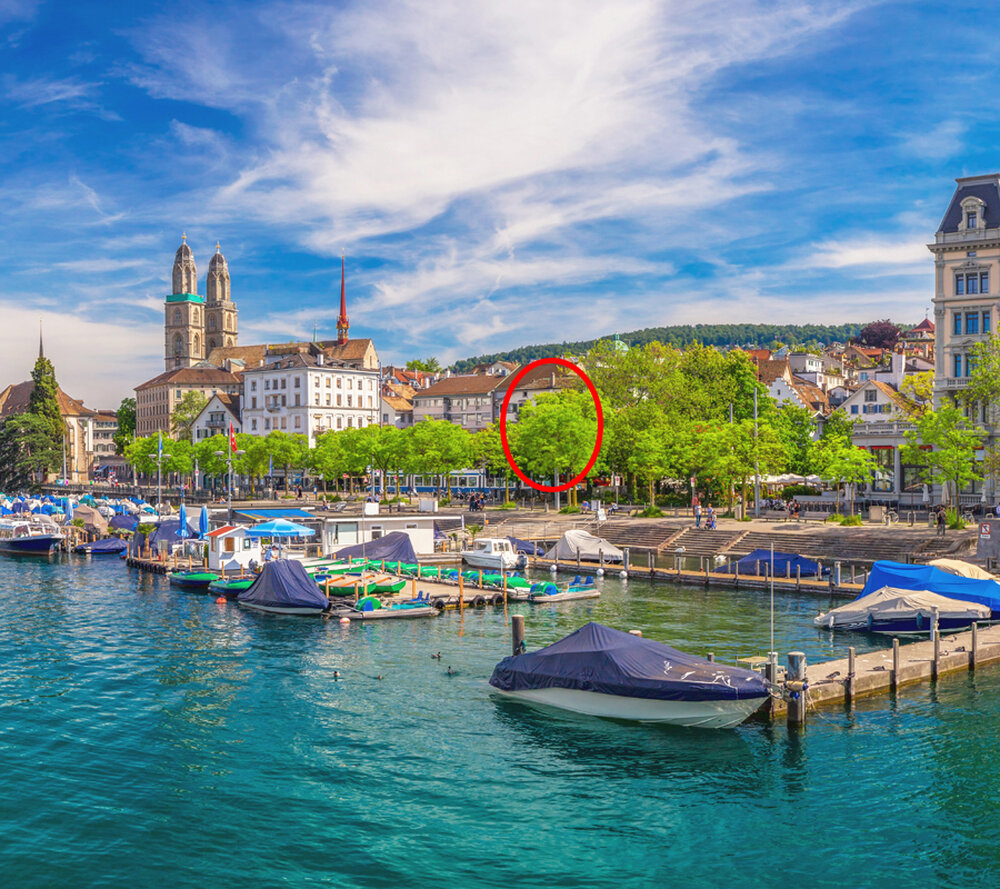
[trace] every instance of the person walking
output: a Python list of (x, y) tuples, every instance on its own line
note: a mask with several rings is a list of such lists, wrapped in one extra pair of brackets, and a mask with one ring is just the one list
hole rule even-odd
[(696, 495), (693, 499), (693, 509), (696, 529), (700, 528), (702, 513), (702, 509), (699, 498)]
[(946, 528), (946, 513), (944, 507), (940, 506), (937, 512), (936, 518), (937, 536), (944, 537)]
[(716, 517), (715, 512), (711, 504), (708, 504), (706, 508), (706, 530), (716, 530)]

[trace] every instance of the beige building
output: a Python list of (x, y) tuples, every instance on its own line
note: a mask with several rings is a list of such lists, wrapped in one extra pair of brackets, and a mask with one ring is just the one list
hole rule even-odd
[(413, 401), (413, 422), (418, 423), (425, 419), (447, 420), (470, 431), (477, 431), (490, 426), (494, 418), (494, 392), (509, 380), (505, 376), (493, 375), (462, 375), (443, 378), (429, 388), (416, 392)]
[(234, 395), (240, 394), (242, 385), (239, 375), (214, 367), (202, 365), (195, 367), (184, 367), (167, 371), (136, 387), (136, 433), (140, 438), (162, 431), (166, 434), (171, 434), (171, 417), (176, 406), (188, 392), (197, 392), (209, 399), (218, 393)]

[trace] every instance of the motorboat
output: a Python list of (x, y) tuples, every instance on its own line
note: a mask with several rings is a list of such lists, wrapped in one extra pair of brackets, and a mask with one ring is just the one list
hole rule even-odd
[(74, 547), (73, 552), (80, 554), (86, 554), (94, 556), (105, 555), (117, 555), (127, 550), (128, 546), (126, 541), (120, 538), (110, 537), (87, 543), (80, 544)]
[(967, 629), (973, 622), (990, 620), (991, 610), (988, 605), (949, 598), (926, 590), (905, 590), (886, 586), (878, 590), (817, 616), (813, 623), (820, 628), (900, 635), (929, 634), (936, 611), (939, 632), (953, 632)]
[(63, 540), (63, 535), (58, 529), (46, 524), (19, 519), (0, 520), (0, 552), (16, 554), (47, 555)]
[(473, 544), (473, 549), (462, 551), (461, 555), (464, 561), (474, 568), (489, 569), (496, 571), (509, 571), (518, 567), (521, 557), (515, 552), (509, 538), (488, 538), (482, 537), (475, 540)]
[(606, 718), (708, 728), (730, 728), (744, 721), (770, 697), (770, 685), (756, 672), (711, 661), (673, 649), (667, 645), (591, 622), (559, 641), (537, 651), (507, 657), (496, 666), (489, 683), (499, 694), (531, 704)]
[(220, 576), (213, 572), (198, 570), (187, 570), (170, 572), (169, 579), (170, 584), (179, 588), (206, 591), (212, 583), (220, 580)]

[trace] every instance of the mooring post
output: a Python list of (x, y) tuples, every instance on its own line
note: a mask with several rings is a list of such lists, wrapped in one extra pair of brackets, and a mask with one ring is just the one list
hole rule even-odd
[(576, 550), (576, 562), (577, 570), (579, 571), (581, 564), (581, 554), (579, 546)]
[(623, 570), (627, 573), (630, 567), (630, 552), (628, 547), (623, 547)]
[(479, 569), (479, 588), (482, 589), (484, 585), (483, 580), (483, 569)]
[(839, 560), (834, 562), (834, 566), (831, 578), (831, 588), (840, 588), (841, 584), (842, 570), (842, 564)]
[(523, 615), (516, 614), (511, 616), (512, 642), (512, 654), (517, 655), (522, 653), (526, 650), (525, 641), (525, 619)]
[(599, 549), (599, 566), (603, 571), (604, 565), (604, 556), (603, 549)]
[(856, 660), (856, 654), (855, 647), (851, 646), (848, 649), (848, 673), (846, 687), (846, 696), (852, 702), (855, 694)]
[(799, 591), (801, 584), (801, 565), (796, 565), (796, 590)]
[(791, 564), (790, 560), (786, 562), (786, 579), (791, 579)]
[(708, 652), (707, 657), (706, 659), (710, 662), (714, 662), (715, 659), (714, 652)]
[(938, 608), (935, 606), (932, 613), (931, 634), (933, 645), (932, 679), (937, 681), (939, 672), (940, 644), (939, 621), (939, 615)]
[(702, 573), (704, 570), (704, 563), (705, 561), (703, 556), (699, 556), (699, 569)]
[(734, 569), (734, 587), (738, 589), (739, 581), (739, 562), (738, 560), (734, 562), (735, 571)]
[(899, 686), (900, 652), (899, 638), (894, 638), (892, 650), (892, 663), (891, 682), (890, 686), (893, 691), (897, 690)]
[(970, 670), (975, 671), (978, 655), (978, 623), (974, 620), (971, 626), (971, 639), (969, 661)]
[(648, 550), (647, 555), (648, 569), (651, 575), (654, 570), (654, 560), (652, 550)]
[(807, 668), (807, 659), (805, 653), (798, 651), (788, 652), (787, 659), (788, 663), (786, 681), (786, 687), (790, 698), (787, 709), (787, 720), (790, 725), (801, 725), (805, 723), (808, 688), (806, 672)]
[(705, 578), (705, 582), (706, 588), (709, 584), (709, 577), (710, 573), (711, 563), (710, 559), (705, 559), (705, 568), (704, 572)]
[(459, 601), (460, 611), (464, 611), (464, 579), (462, 574), (460, 570), (458, 579), (459, 595)]
[(853, 561), (850, 566), (850, 581), (853, 585), (855, 582), (855, 571), (856, 567)]

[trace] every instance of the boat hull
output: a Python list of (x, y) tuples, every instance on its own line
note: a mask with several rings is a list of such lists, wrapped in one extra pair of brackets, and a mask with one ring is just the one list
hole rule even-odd
[(497, 572), (504, 570), (510, 571), (515, 569), (519, 563), (516, 555), (505, 553), (488, 554), (471, 551), (466, 551), (461, 554), (465, 563), (474, 568)]
[[(353, 609), (340, 612), (339, 616), (346, 616), (351, 620), (367, 621), (393, 619), (408, 619), (436, 617), (439, 613), (437, 608), (430, 606), (424, 607), (400, 608), (387, 607), (368, 611), (360, 611)], [(334, 616), (338, 616), (337, 612), (334, 612)]]
[(766, 697), (709, 701), (664, 700), (611, 695), (574, 689), (552, 688), (515, 691), (505, 691), (493, 688), (496, 694), (535, 706), (555, 708), (596, 717), (701, 728), (731, 728), (743, 722), (765, 702)]
[(532, 604), (555, 604), (561, 602), (595, 598), (599, 597), (601, 594), (599, 590), (593, 588), (586, 590), (580, 590), (562, 591), (555, 594), (535, 593), (529, 594), (528, 599)]
[(57, 536), (39, 535), (19, 538), (0, 539), (0, 552), (13, 554), (36, 555), (48, 555), (62, 538)]
[(327, 608), (315, 607), (303, 607), (281, 606), (259, 605), (242, 601), (238, 601), (239, 606), (252, 610), (267, 613), (300, 616), (312, 616), (321, 614), (325, 612)]
[[(929, 636), (932, 620), (929, 616), (918, 621), (911, 619), (879, 620), (862, 620), (836, 624), (832, 628), (825, 624), (818, 624), (821, 628), (857, 632), (894, 635), (916, 635)], [(938, 630), (943, 633), (968, 630), (973, 622), (984, 623), (981, 618), (939, 616)]]

